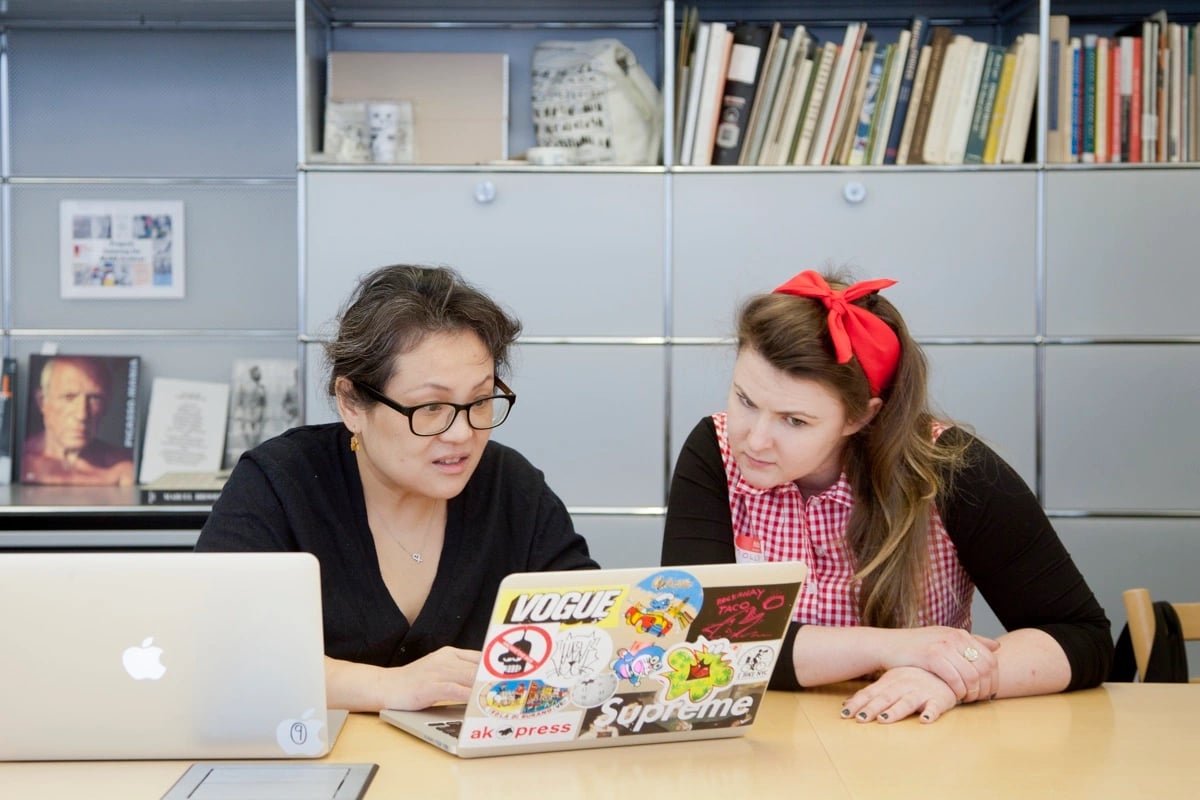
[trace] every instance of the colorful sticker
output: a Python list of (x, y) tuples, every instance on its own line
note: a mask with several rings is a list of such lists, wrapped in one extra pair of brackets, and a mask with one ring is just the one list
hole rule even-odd
[(703, 603), (703, 588), (691, 574), (681, 570), (663, 570), (652, 575), (640, 582), (632, 592), (624, 612), (624, 621), (640, 634), (661, 637), (673, 631), (681, 635), (686, 635), (687, 630)]
[(639, 685), (643, 677), (655, 674), (663, 668), (665, 655), (663, 648), (656, 645), (635, 642), (630, 648), (620, 648), (617, 652), (617, 656), (612, 665), (612, 670), (618, 679), (626, 680), (635, 687)]
[(487, 643), (483, 652), (483, 663), (488, 672), (497, 678), (514, 678), (532, 674), (545, 665), (551, 654), (552, 648), (551, 634), (543, 628), (535, 626), (519, 626), (504, 630)]
[(710, 594), (708, 601), (693, 625), (694, 630), (710, 640), (727, 639), (732, 642), (756, 641), (780, 638), (793, 611), (792, 601), (798, 590), (798, 584), (780, 584), (722, 588), (721, 594)]
[(583, 623), (598, 624), (608, 618), (610, 611), (619, 605), (627, 586), (607, 587), (581, 590), (573, 589), (558, 591), (512, 592), (506, 597), (500, 622), (511, 624), (535, 624), (556, 623), (564, 625)]
[(539, 680), (507, 680), (498, 682), (484, 688), (478, 698), (481, 709), (492, 716), (514, 719), (541, 715), (553, 710), (564, 703), (568, 695), (567, 688), (551, 686)]
[(710, 642), (701, 636), (696, 642), (684, 644), (671, 650), (666, 659), (667, 667), (659, 677), (667, 684), (663, 699), (669, 701), (684, 697), (694, 703), (699, 702), (709, 697), (715, 690), (732, 684), (735, 671), (730, 661), (729, 641), (721, 640)]

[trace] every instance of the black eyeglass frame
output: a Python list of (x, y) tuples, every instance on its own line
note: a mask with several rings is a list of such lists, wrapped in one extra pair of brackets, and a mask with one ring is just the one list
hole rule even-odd
[[(371, 398), (406, 417), (409, 423), (410, 431), (415, 435), (425, 437), (437, 436), (443, 434), (453, 426), (461, 412), (467, 411), (467, 423), (473, 430), (490, 430), (498, 427), (506, 421), (517, 399), (517, 395), (497, 376), (494, 383), (499, 392), (487, 397), (463, 404), (446, 401), (438, 401), (408, 406), (398, 403), (367, 384), (354, 381), (355, 387)], [(413, 414), (427, 406), (449, 406), (455, 410), (446, 427), (434, 433), (418, 433), (413, 426)], [(470, 409), (481, 401), (505, 398), (508, 402), (508, 409), (502, 419), (493, 425), (482, 427), (475, 425), (470, 417)]]

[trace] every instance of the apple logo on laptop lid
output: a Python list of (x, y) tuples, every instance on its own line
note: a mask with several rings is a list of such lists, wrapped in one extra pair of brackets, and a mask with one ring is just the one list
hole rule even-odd
[(158, 680), (165, 674), (166, 668), (160, 661), (163, 649), (153, 644), (153, 636), (144, 639), (140, 646), (136, 645), (126, 648), (123, 653), (122, 660), (124, 668), (129, 675), (136, 680)]

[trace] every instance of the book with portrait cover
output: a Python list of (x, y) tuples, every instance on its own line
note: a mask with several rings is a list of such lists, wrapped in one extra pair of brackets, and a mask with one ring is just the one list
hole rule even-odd
[(98, 486), (133, 486), (137, 472), (139, 424), (138, 405), (141, 360), (139, 356), (120, 356), (65, 354), (33, 354), (29, 359), (27, 415), (19, 467), (20, 482), (31, 484)]
[(0, 364), (0, 486), (12, 483), (15, 444), (16, 438), (16, 415), (15, 392), (18, 364), (17, 359), (5, 356)]
[(248, 358), (234, 360), (232, 368), (224, 462), (225, 468), (232, 468), (245, 450), (251, 449), (267, 439), (279, 434), (300, 423), (300, 391), (296, 358)]

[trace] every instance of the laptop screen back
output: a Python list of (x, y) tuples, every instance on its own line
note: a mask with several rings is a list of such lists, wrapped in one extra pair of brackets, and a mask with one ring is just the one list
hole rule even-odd
[(304, 553), (24, 553), (0, 555), (0, 627), (6, 638), (0, 666), (0, 703), (6, 722), (0, 729), (0, 760), (285, 757), (317, 757), (328, 751), (319, 570), (316, 558)]

